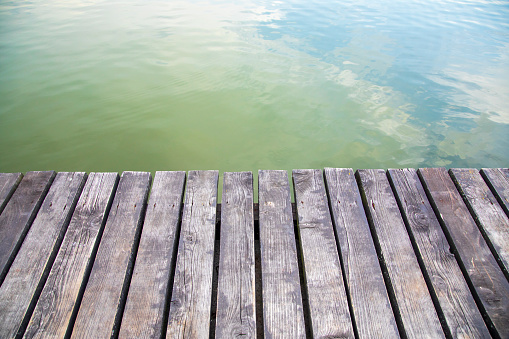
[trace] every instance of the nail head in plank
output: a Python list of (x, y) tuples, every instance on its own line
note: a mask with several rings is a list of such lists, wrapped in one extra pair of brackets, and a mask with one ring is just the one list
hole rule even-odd
[(495, 256), (500, 260), (501, 266), (508, 278), (509, 276), (509, 220), (500, 206), (497, 202), (495, 197), (476, 169), (451, 169), (451, 175), (453, 180), (462, 194), (467, 205), (475, 217), (482, 232), (485, 236), (485, 240), (496, 252)]
[(333, 223), (335, 227), (346, 280), (349, 292), (357, 330), (360, 337), (371, 338), (375, 337), (384, 338), (397, 338), (399, 333), (385, 285), (377, 254), (369, 228), (357, 183), (352, 169), (325, 168), (325, 177), (333, 219)]
[(156, 172), (150, 195), (141, 238), (123, 317), (119, 337), (123, 338), (160, 338), (166, 327), (164, 312), (166, 307), (171, 269), (175, 262), (178, 243), (178, 230), (185, 180), (185, 172)]
[(255, 263), (254, 240), (253, 195), (253, 177), (251, 172), (224, 172), (221, 219), (220, 253), (219, 262), (216, 327), (215, 338), (234, 338), (242, 336), (249, 338), (256, 338), (255, 303)]
[(118, 186), (103, 233), (78, 313), (72, 333), (72, 338), (102, 338), (118, 335), (118, 325), (126, 295), (133, 263), (133, 257), (136, 251), (137, 241), (143, 220), (143, 216), (151, 178), (148, 172), (124, 172), (121, 177)]
[(507, 216), (509, 217), (509, 168), (485, 168), (480, 171), (482, 175), (493, 192), (497, 198), (501, 206), (504, 210)]
[(23, 176), (21, 173), (0, 173), (0, 215), (5, 207), (5, 206), (12, 195), (16, 189)]
[(118, 173), (90, 173), (73, 215), (45, 285), (39, 298), (24, 337), (29, 338), (38, 338), (51, 336), (61, 338), (65, 336), (74, 309), (80, 306), (76, 304), (90, 261), (93, 251), (99, 241), (98, 237), (105, 222), (108, 208), (111, 202), (118, 178)]
[(490, 338), (489, 332), (477, 307), (459, 266), (425, 193), (415, 169), (390, 169), (389, 173), (402, 213), (406, 220), (411, 238), (426, 270), (429, 281), (428, 287), (433, 291), (437, 299), (445, 321), (452, 337), (475, 338)]
[(5, 338), (22, 334), (45, 281), (45, 276), (50, 269), (61, 241), (64, 235), (76, 203), (83, 187), (86, 177), (85, 173), (64, 173), (60, 172), (56, 177), (43, 203), (39, 212), (26, 236), (24, 241), (0, 289), (0, 308), (2, 315), (0, 319), (0, 337)]
[(54, 178), (56, 173), (51, 170), (46, 172), (28, 172), (22, 179), (18, 187), (9, 200), (3, 212), (0, 216), (0, 286), (13, 261), (27, 233), (43, 201)]
[(471, 282), (486, 312), (499, 335), (504, 338), (509, 337), (509, 288), (509, 284), (487, 245), (468, 209), (445, 168), (421, 168), (418, 173), (423, 181), (424, 186), (432, 199), (432, 203), (443, 224), (444, 231), (454, 246), (461, 264), (464, 268), (464, 273)]
[(313, 336), (318, 338), (327, 337), (353, 338), (354, 334), (348, 304), (334, 233), (321, 171), (317, 170), (293, 170), (293, 178), (298, 218), (298, 227), (300, 238), (309, 302)]
[(261, 260), (263, 295), (263, 318), (265, 338), (305, 338), (306, 336), (299, 272), (297, 250), (296, 246), (288, 175), (286, 171), (265, 171), (259, 171), (259, 215)]
[(209, 338), (212, 289), (215, 229), (218, 176), (218, 171), (190, 171), (188, 175), (181, 229), (172, 296), (169, 313), (169, 321), (167, 331), (167, 337), (172, 338), (190, 337), (195, 338)]
[(372, 224), (373, 233), (380, 250), (382, 258), (388, 274), (388, 278), (390, 282), (389, 293), (393, 295), (393, 302), (397, 304), (403, 328), (407, 337), (415, 337), (438, 338), (444, 336), (437, 314), (414, 252), (396, 201), (384, 170), (373, 170), (358, 170), (358, 174), (365, 199), (366, 209)]

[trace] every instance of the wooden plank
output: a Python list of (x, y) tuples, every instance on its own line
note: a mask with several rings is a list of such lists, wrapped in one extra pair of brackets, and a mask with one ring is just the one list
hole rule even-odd
[(451, 169), (450, 174), (458, 189), (464, 198), (465, 202), (474, 216), (487, 243), (493, 250), (495, 256), (499, 262), (507, 277), (509, 277), (509, 220), (493, 194), (476, 169)]
[(12, 195), (16, 189), (23, 176), (21, 173), (0, 173), (0, 215), (5, 207), (5, 206)]
[(128, 296), (120, 330), (119, 338), (160, 338), (166, 331), (167, 314), (165, 315), (165, 310), (168, 302), (167, 297), (171, 285), (170, 277), (176, 258), (177, 252), (180, 215), (183, 197), (186, 172), (156, 172), (152, 187), (146, 215)]
[(133, 263), (141, 230), (146, 202), (151, 178), (148, 172), (124, 172), (121, 176), (114, 200), (108, 217), (97, 253), (76, 319), (71, 338), (104, 338), (118, 335), (119, 325), (131, 276)]
[(259, 171), (259, 220), (262, 281), (264, 338), (305, 338), (306, 334), (300, 282), (296, 241), (294, 230), (288, 175), (286, 171)]
[(485, 168), (481, 170), (481, 174), (489, 186), (492, 190), (501, 206), (504, 210), (507, 216), (509, 217), (509, 168), (493, 168), (487, 169)]
[(477, 307), (459, 266), (450, 248), (449, 244), (423, 189), (415, 169), (391, 169), (389, 173), (408, 230), (415, 249), (422, 262), (429, 289), (436, 300), (445, 320), (448, 331), (455, 338), (490, 338), (489, 332)]
[(443, 226), (444, 231), (459, 261), (463, 272), (475, 291), (475, 296), (481, 301), (476, 303), (482, 307), (481, 311), (487, 313), (490, 327), (496, 331), (500, 337), (505, 338), (509, 337), (509, 292), (509, 284), (487, 245), (478, 228), (462, 199), (447, 171), (443, 168), (419, 169), (419, 174), (423, 182), (424, 187), (431, 198), (431, 202)]
[(176, 265), (173, 289), (171, 299), (167, 332), (167, 338), (209, 338), (211, 307), (215, 229), (218, 175), (218, 171), (189, 171), (188, 177)]
[(30, 227), (55, 176), (55, 172), (29, 172), (24, 176), (15, 192), (13, 194), (0, 217), (0, 285), (1, 285)]
[(396, 338), (400, 336), (388, 296), (378, 258), (364, 210), (358, 186), (352, 169), (341, 169), (325, 168), (325, 176), (331, 209), (342, 261), (352, 306), (353, 314), (359, 337), (368, 338), (378, 337), (383, 338)]
[(354, 334), (337, 248), (321, 170), (293, 170), (293, 179), (295, 191), (295, 199), (297, 206), (299, 236), (302, 249), (302, 258), (308, 295), (313, 336), (317, 338), (353, 338)]
[(434, 338), (445, 337), (443, 332), (437, 314), (414, 252), (396, 201), (384, 170), (357, 170), (367, 213), (371, 223), (372, 232), (382, 264), (387, 272), (386, 281), (396, 314), (399, 314), (401, 321), (400, 331), (404, 331), (405, 335), (409, 337)]
[(26, 338), (37, 338), (48, 337), (63, 338), (68, 328), (73, 311), (80, 304), (76, 305), (84, 278), (86, 278), (87, 267), (91, 265), (91, 257), (100, 239), (100, 234), (106, 220), (108, 208), (111, 202), (118, 178), (118, 173), (91, 173), (89, 176), (74, 212), (61, 246), (38, 301), (24, 336)]
[(85, 173), (58, 173), (43, 203), (39, 212), (26, 236), (24, 241), (0, 289), (0, 338), (18, 337), (22, 335), (27, 324), (36, 301), (45, 282), (47, 274), (51, 267), (84, 184), (86, 177)]
[(253, 177), (251, 172), (224, 172), (222, 201), (218, 287), (215, 338), (235, 338), (239, 337), (256, 338), (255, 301), (255, 263), (254, 240), (253, 195)]

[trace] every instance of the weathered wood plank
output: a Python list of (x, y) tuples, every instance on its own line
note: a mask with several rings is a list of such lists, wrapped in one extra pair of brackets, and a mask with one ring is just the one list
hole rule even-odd
[(23, 333), (42, 288), (45, 282), (45, 278), (51, 267), (84, 184), (86, 176), (84, 173), (58, 173), (43, 203), (39, 212), (26, 236), (24, 241), (0, 289), (0, 338), (20, 337)]
[(509, 338), (509, 284), (502, 272), (486, 243), (448, 173), (444, 168), (427, 168), (418, 170), (425, 189), (432, 198), (431, 202), (443, 226), (444, 231), (456, 253), (464, 274), (471, 283), (485, 311), (489, 315), (490, 322), (500, 337)]
[(406, 336), (417, 338), (438, 338), (444, 336), (437, 314), (414, 252), (396, 201), (384, 170), (357, 170), (367, 213), (370, 220), (374, 239), (379, 252), (383, 265), (387, 271), (389, 293), (392, 299), (393, 307), (397, 307), (395, 313), (400, 315), (402, 327), (399, 331), (404, 331)]
[(218, 283), (218, 289), (215, 338), (235, 338), (239, 337), (256, 338), (255, 301), (255, 263), (254, 240), (253, 195), (253, 177), (251, 172), (224, 172), (222, 202)]
[(124, 172), (121, 177), (97, 252), (96, 256), (72, 332), (72, 338), (104, 338), (118, 335), (119, 325), (130, 279), (135, 255), (143, 218), (151, 178), (148, 172)]
[(485, 168), (481, 170), (481, 174), (495, 195), (501, 206), (504, 210), (507, 216), (509, 217), (509, 168), (493, 168), (487, 169)]
[(17, 187), (23, 176), (21, 173), (0, 173), (0, 215), (5, 207), (5, 206)]
[(497, 202), (495, 197), (476, 169), (451, 169), (450, 174), (458, 189), (464, 198), (464, 200), (477, 221), (481, 231), (483, 234), (487, 243), (496, 253), (495, 257), (499, 260), (501, 267), (505, 272), (506, 276), (509, 276), (509, 219), (505, 214), (502, 208)]
[(449, 244), (423, 189), (415, 169), (391, 169), (389, 173), (403, 216), (406, 221), (408, 230), (415, 249), (422, 261), (425, 275), (429, 281), (428, 286), (433, 296), (437, 299), (449, 332), (455, 338), (490, 338), (489, 332), (477, 307), (459, 266), (450, 248)]
[(190, 171), (188, 175), (177, 260), (169, 313), (169, 320), (167, 332), (167, 338), (209, 338), (212, 288), (215, 228), (217, 195), (218, 171)]
[(119, 338), (159, 338), (166, 332), (167, 320), (164, 313), (168, 302), (166, 299), (171, 285), (170, 278), (172, 267), (175, 263), (177, 250), (180, 215), (183, 197), (186, 172), (156, 172), (152, 187), (139, 247), (120, 331)]
[(353, 338), (354, 334), (335, 238), (321, 171), (317, 170), (293, 170), (293, 179), (295, 191), (295, 199), (297, 207), (299, 236), (302, 249), (302, 257), (309, 302), (313, 336), (317, 338)]
[(359, 336), (363, 338), (397, 338), (399, 334), (385, 285), (377, 254), (369, 228), (357, 183), (352, 169), (341, 169), (325, 168), (325, 174), (326, 184), (335, 227), (346, 280), (350, 296), (354, 318)]
[(114, 189), (118, 179), (118, 173), (90, 173), (73, 215), (45, 285), (39, 298), (24, 336), (26, 338), (37, 338), (48, 337), (63, 338), (68, 328), (73, 310), (77, 301), (78, 297), (87, 268), (90, 264), (91, 256), (99, 241), (98, 237), (105, 222), (107, 214), (107, 209), (112, 199)]
[(259, 171), (258, 181), (259, 187), (259, 213), (260, 243), (263, 296), (263, 318), (265, 338), (305, 338), (306, 336), (299, 272), (297, 250), (294, 228), (288, 175), (286, 171)]
[(1, 285), (36, 215), (42, 203), (55, 176), (55, 172), (28, 172), (23, 178), (13, 194), (0, 217), (0, 285)]

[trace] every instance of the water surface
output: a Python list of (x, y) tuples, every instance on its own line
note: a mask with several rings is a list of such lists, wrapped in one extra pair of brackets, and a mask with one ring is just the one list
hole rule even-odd
[(247, 0), (223, 1), (38, 0), (34, 1), (0, 1), (0, 171), (56, 170), (61, 171), (93, 171), (217, 169), (221, 171), (338, 167), (373, 168), (437, 166), (456, 167), (505, 167), (509, 166), (509, 1), (402, 0), (282, 1)]

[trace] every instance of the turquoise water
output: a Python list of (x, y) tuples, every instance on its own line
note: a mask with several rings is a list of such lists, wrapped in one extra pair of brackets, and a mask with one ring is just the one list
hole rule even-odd
[(172, 1), (86, 0), (0, 1), (0, 172), (36, 170), (80, 171), (169, 170), (214, 169), (222, 171), (338, 167), (371, 168), (439, 166), (454, 167), (508, 167), (509, 158), (509, 1), (397, 0), (361, 1)]

